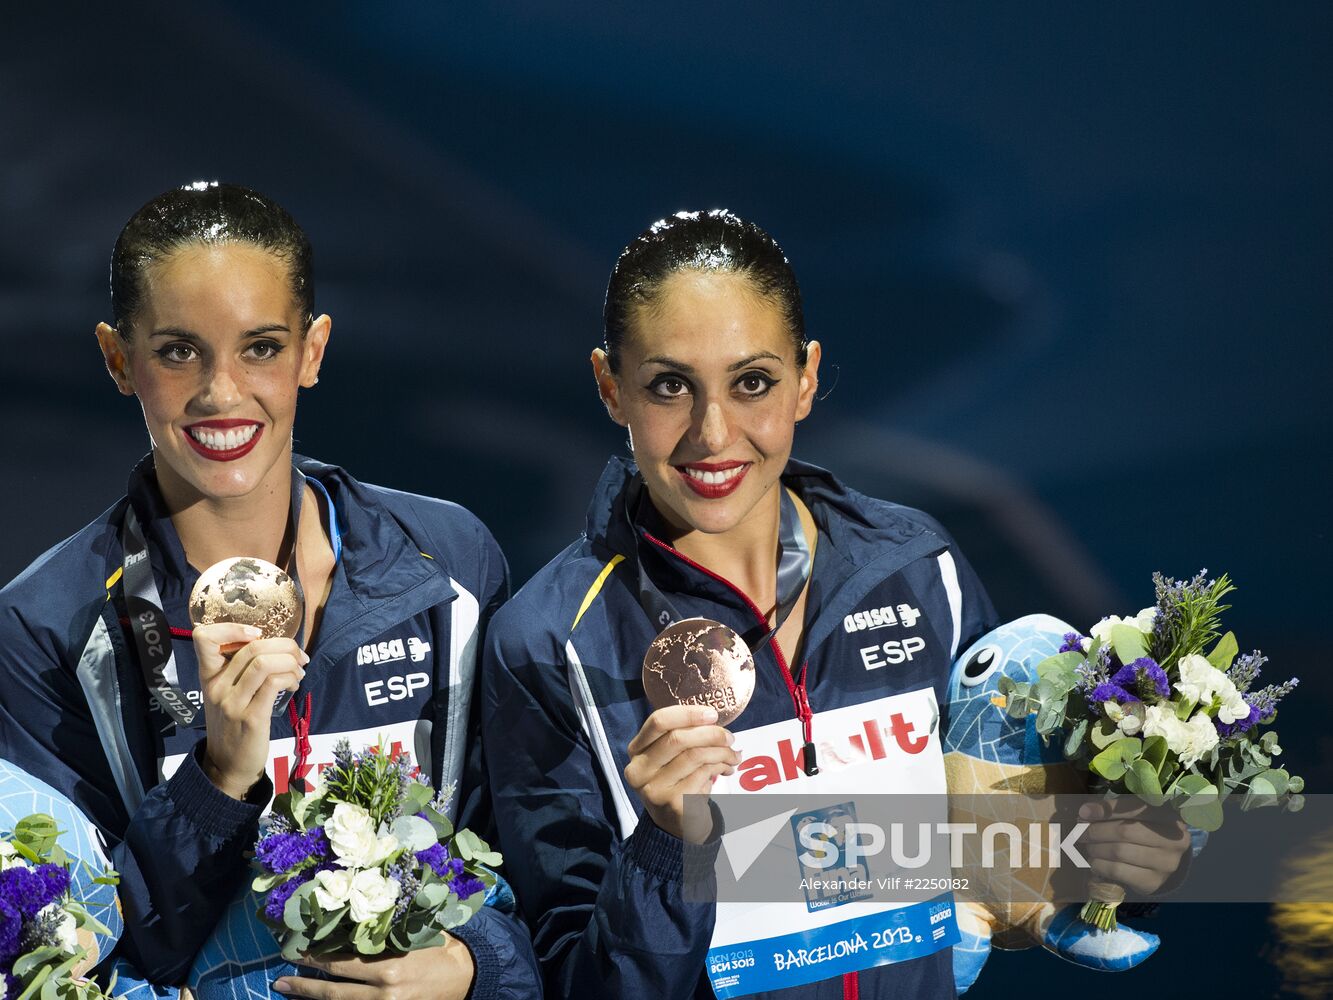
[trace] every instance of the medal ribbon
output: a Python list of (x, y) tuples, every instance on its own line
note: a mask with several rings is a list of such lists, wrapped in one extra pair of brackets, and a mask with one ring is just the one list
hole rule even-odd
[[(811, 572), (811, 556), (795, 504), (786, 489), (781, 487), (781, 509), (777, 564), (777, 602), (773, 627), (753, 640), (746, 639), (753, 655), (757, 655), (776, 635), (797, 603)], [(643, 559), (637, 560), (639, 602), (659, 631), (684, 618), (652, 580), (644, 567)], [(636, 479), (627, 498), (627, 508), (633, 528), (643, 491), (641, 479)]]
[[(171, 634), (154, 577), (147, 542), (133, 505), (128, 504), (122, 526), (123, 570), (124, 592), (129, 620), (145, 682), (158, 704), (180, 725), (190, 726), (198, 714), (181, 691), (171, 640)], [(304, 596), (296, 569), (296, 541), (306, 477), (293, 467), (291, 504), (289, 508), (288, 533), (291, 543), (285, 570), (292, 579), (299, 599), (304, 607)], [(275, 703), (274, 715), (284, 708), (292, 693), (284, 692)], [(304, 626), (303, 620), (296, 640), (299, 645)]]

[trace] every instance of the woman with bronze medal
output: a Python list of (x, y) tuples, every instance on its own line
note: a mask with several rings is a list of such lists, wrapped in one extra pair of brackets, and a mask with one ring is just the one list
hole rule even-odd
[[(132, 472), (128, 495), (88, 527), (47, 553), (4, 590), (0, 611), (0, 754), (65, 792), (98, 825), (120, 874), (125, 926), (118, 955), (127, 968), (162, 987), (184, 982), (195, 954), (230, 908), (254, 906), (236, 892), (244, 884), (260, 817), (275, 793), (309, 782), (343, 736), (358, 750), (382, 737), (411, 755), (439, 789), (454, 789), (450, 807), (460, 825), (488, 832), (491, 818), (472, 718), (473, 647), (507, 590), (503, 557), (483, 525), (455, 505), (361, 484), (339, 468), (292, 455), (292, 434), (298, 393), (315, 385), (331, 332), (330, 317), (315, 314), (310, 244), (298, 224), (275, 202), (243, 187), (209, 182), (168, 191), (140, 209), (120, 233), (111, 261), (113, 323), (96, 327), (106, 365), (121, 393), (138, 397), (153, 450)], [(527, 937), (515, 918), (489, 906), (442, 944), (398, 958), (311, 961), (316, 973), (270, 961), (265, 954), (237, 956), (237, 971), (267, 977), (278, 992), (321, 998), (529, 996), (538, 992)], [(395, 680), (402, 698), (382, 696)], [(253, 940), (272, 938), (259, 924)]]
[[(952, 655), (995, 624), (991, 604), (964, 558), (936, 522), (919, 512), (860, 495), (821, 469), (790, 459), (794, 432), (815, 404), (822, 347), (805, 336), (799, 288), (783, 251), (764, 230), (725, 211), (683, 213), (657, 222), (627, 246), (612, 271), (605, 303), (605, 344), (591, 358), (600, 397), (612, 419), (628, 429), (633, 461), (613, 458), (594, 494), (584, 535), (538, 574), (499, 614), (489, 636), (485, 674), (487, 754), (504, 850), (527, 852), (508, 872), (530, 925), (549, 994), (564, 997), (709, 997), (715, 988), (705, 964), (717, 917), (714, 903), (692, 901), (683, 892), (686, 841), (716, 852), (712, 819), (685, 809), (686, 797), (734, 781), (747, 788), (787, 782), (795, 792), (821, 772), (822, 714), (902, 695), (943, 704)], [(785, 997), (952, 997), (949, 948), (795, 987)], [(741, 735), (767, 727), (782, 736), (772, 757), (745, 759), (733, 746)], [(925, 717), (904, 744), (922, 747), (937, 736)]]

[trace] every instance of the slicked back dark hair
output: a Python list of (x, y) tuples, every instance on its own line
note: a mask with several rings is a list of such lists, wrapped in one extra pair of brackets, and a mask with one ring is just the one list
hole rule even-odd
[(117, 331), (128, 340), (133, 318), (142, 303), (145, 272), (151, 264), (159, 262), (187, 245), (245, 242), (271, 253), (287, 264), (293, 295), (308, 328), (314, 313), (314, 288), (311, 245), (305, 233), (292, 217), (274, 201), (246, 187), (212, 181), (199, 181), (166, 191), (140, 208), (123, 227), (111, 255), (110, 278), (113, 317)]
[(612, 372), (619, 371), (621, 345), (639, 308), (651, 308), (665, 281), (678, 272), (729, 273), (747, 278), (757, 293), (778, 303), (795, 344), (797, 363), (802, 368), (806, 362), (806, 343), (801, 298), (795, 274), (782, 249), (766, 231), (723, 208), (705, 212), (680, 212), (656, 222), (624, 248), (611, 273), (604, 306), (604, 344)]

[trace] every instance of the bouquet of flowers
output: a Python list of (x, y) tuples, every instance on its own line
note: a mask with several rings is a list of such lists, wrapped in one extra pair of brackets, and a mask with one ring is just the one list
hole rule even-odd
[(353, 755), (346, 739), (336, 746), (333, 764), (323, 772), (321, 785), (312, 793), (292, 791), (276, 797), (271, 821), (256, 845), (254, 890), (266, 896), (258, 916), (273, 929), (287, 961), (297, 961), (301, 955), (402, 953), (443, 943), (442, 932), (465, 923), (479, 910), (496, 877), (489, 869), (500, 865), (502, 857), (470, 830), (455, 830), (444, 814), (449, 794), (436, 794), (405, 754), (386, 753), (380, 745)]
[[(1262, 731), (1275, 720), (1277, 703), (1297, 685), (1297, 679), (1257, 689), (1253, 686), (1266, 659), (1258, 650), (1241, 657), (1234, 634), (1220, 632), (1220, 615), (1230, 607), (1221, 601), (1235, 589), (1226, 575), (1210, 580), (1204, 570), (1186, 582), (1154, 575), (1157, 603), (1129, 619), (1111, 616), (1094, 625), (1089, 636), (1069, 633), (1059, 653), (1039, 663), (1035, 685), (1000, 679), (999, 690), (1008, 697), (1006, 710), (1015, 718), (1036, 714), (1036, 730), (1044, 741), (1061, 737), (1066, 757), (1097, 775), (1096, 785), (1117, 793), (1131, 793), (1153, 806), (1171, 803), (1189, 825), (1211, 832), (1222, 825), (1222, 802), (1233, 793), (1242, 793), (1242, 808), (1280, 804), (1292, 810), (1301, 808), (1303, 780), (1272, 764), (1281, 751), (1276, 731)], [(1082, 918), (1104, 929), (1115, 928), (1115, 886), (1107, 899), (1087, 903)]]
[[(27, 1000), (30, 996), (46, 1000), (99, 1000), (107, 996), (95, 982), (81, 977), (96, 961), (94, 934), (110, 934), (109, 929), (91, 915), (83, 903), (70, 895), (72, 861), (57, 841), (60, 832), (53, 817), (46, 814), (33, 814), (16, 822), (12, 836), (0, 837), (0, 1000)], [(108, 871), (92, 879), (97, 884), (116, 885), (119, 879), (114, 871)]]

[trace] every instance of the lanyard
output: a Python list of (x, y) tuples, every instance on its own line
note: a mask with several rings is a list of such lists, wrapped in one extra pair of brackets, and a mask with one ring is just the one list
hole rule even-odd
[[(762, 613), (738, 588), (702, 567), (696, 567), (723, 582), (750, 605), (759, 623), (760, 638), (753, 642), (746, 640), (754, 656), (772, 640), (792, 611), (811, 573), (812, 561), (795, 505), (786, 490), (782, 488), (777, 573), (778, 600), (774, 626), (766, 632), (761, 632), (766, 624)], [(807, 775), (812, 776), (819, 772), (813, 740), (813, 714), (807, 694), (805, 666), (797, 679), (788, 668), (779, 648), (775, 644), (774, 651), (802, 727), (804, 742), (802, 749), (803, 767)], [(640, 558), (637, 562), (639, 602), (651, 620), (663, 629), (681, 617), (658, 587), (652, 582)], [(631, 481), (626, 498), (626, 510), (631, 529), (637, 532), (636, 518), (642, 497), (643, 485), (641, 477), (637, 476)], [(682, 558), (679, 553), (648, 535), (649, 540)]]
[[(811, 569), (810, 550), (803, 531), (795, 504), (786, 490), (780, 486), (781, 509), (777, 564), (777, 602), (773, 627), (752, 641), (746, 639), (753, 655), (757, 655), (776, 635), (796, 605), (809, 577)], [(686, 617), (680, 614), (649, 576), (642, 559), (637, 559), (639, 603), (659, 630)], [(644, 492), (641, 477), (636, 477), (631, 484), (626, 505), (627, 516), (638, 533), (635, 522)]]
[[(132, 503), (127, 506), (122, 528), (123, 568), (124, 591), (129, 620), (145, 682), (157, 702), (174, 720), (178, 726), (190, 726), (198, 714), (181, 691), (167, 619), (153, 574), (147, 541)], [(296, 568), (296, 541), (306, 478), (293, 466), (291, 503), (289, 509), (288, 530), (291, 546), (285, 570), (291, 577), (303, 607), (304, 598)], [(286, 693), (275, 702), (274, 715), (283, 709), (291, 693)], [(304, 626), (303, 620), (296, 640), (299, 645)]]

